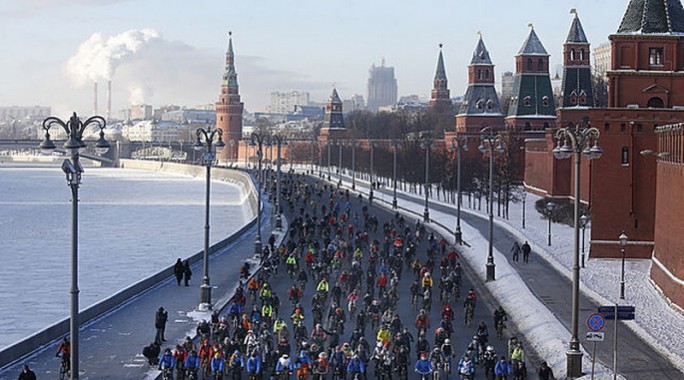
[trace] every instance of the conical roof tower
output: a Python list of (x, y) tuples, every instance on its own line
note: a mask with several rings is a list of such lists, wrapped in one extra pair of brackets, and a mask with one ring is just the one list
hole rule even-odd
[(438, 46), (440, 47), (438, 58), (437, 66), (433, 83), (433, 88), (431, 92), (431, 98), (428, 105), (429, 109), (438, 112), (445, 112), (451, 109), (452, 105), (450, 97), (450, 92), (448, 88), (448, 82), (445, 69), (442, 51), (442, 43)]
[(571, 12), (574, 16), (565, 44), (563, 45), (564, 55), (563, 78), (561, 94), (562, 94), (561, 107), (589, 107), (593, 106), (592, 78), (590, 62), (590, 45), (586, 37), (576, 10), (574, 8)]
[(229, 40), (225, 63), (225, 68), (222, 80), (221, 89), (218, 102), (215, 103), (216, 113), (216, 127), (223, 130), (223, 140), (230, 149), (223, 149), (220, 153), (222, 157), (226, 157), (230, 161), (236, 161), (238, 156), (238, 149), (233, 149), (233, 147), (238, 147), (239, 142), (242, 138), (243, 113), (244, 105), (241, 101), (235, 66), (235, 55), (233, 49), (232, 36), (232, 32), (229, 32)]

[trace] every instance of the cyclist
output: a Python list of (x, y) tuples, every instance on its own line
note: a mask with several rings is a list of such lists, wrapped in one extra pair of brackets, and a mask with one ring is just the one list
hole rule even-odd
[(473, 362), (468, 355), (464, 355), (459, 362), (458, 367), (458, 373), (461, 377), (462, 380), (470, 380), (474, 378), (475, 372), (475, 366)]
[(477, 296), (473, 289), (474, 288), (472, 288), (471, 287), (466, 296), (464, 307), (465, 306), (469, 304), (472, 304), (473, 309), (475, 308), (477, 299)]
[(233, 373), (240, 373), (245, 366), (245, 363), (243, 355), (241, 354), (239, 350), (235, 350), (233, 354), (231, 356), (228, 365), (231, 369)]
[(171, 375), (176, 363), (176, 362), (170, 348), (166, 348), (164, 352), (159, 361), (158, 369), (163, 372), (167, 372)]
[(443, 363), (443, 359), (441, 351), (439, 346), (436, 346), (431, 353), (429, 359), (430, 363), (432, 364), (433, 370), (438, 370), (442, 367)]
[(220, 352), (216, 352), (213, 357), (211, 361), (211, 371), (216, 374), (218, 378), (221, 378), (225, 368), (226, 362), (225, 364), (225, 360), (223, 357)]
[(432, 372), (433, 368), (431, 363), (428, 359), (426, 352), (422, 352), (419, 360), (415, 363), (414, 370), (416, 372), (424, 378)]
[(494, 369), (497, 362), (497, 354), (493, 346), (489, 345), (483, 354), (483, 365), (485, 369), (485, 373), (487, 376), (494, 375)]
[(319, 380), (325, 379), (326, 375), (328, 372), (328, 364), (327, 355), (325, 351), (318, 353), (318, 357), (314, 363), (313, 367), (314, 379)]
[(364, 363), (357, 354), (354, 354), (349, 362), (347, 366), (347, 372), (350, 376), (353, 380), (358, 373), (359, 378), (363, 378), (365, 371), (365, 367)]
[(184, 367), (186, 371), (186, 377), (193, 373), (195, 380), (198, 374), (198, 370), (200, 366), (200, 359), (195, 350), (192, 350), (185, 360)]
[(246, 361), (246, 369), (248, 377), (251, 376), (255, 378), (259, 378), (262, 368), (262, 362), (261, 357), (256, 351), (251, 354), (250, 358)]
[(304, 379), (308, 378), (311, 366), (314, 365), (306, 350), (301, 350), (299, 356), (295, 359), (296, 377), (298, 379)]
[[(449, 367), (451, 367), (452, 360), (453, 354), (453, 347), (452, 347), (450, 339), (446, 339), (443, 344), (442, 343), (441, 350), (442, 356), (444, 361), (449, 364)], [(447, 376), (449, 375), (448, 373)]]
[(275, 372), (279, 374), (285, 372), (285, 371), (290, 372), (293, 370), (293, 364), (288, 354), (283, 354), (280, 359), (278, 359), (275, 369)]
[(65, 364), (67, 373), (70, 369), (70, 343), (69, 338), (65, 336), (61, 342), (59, 346), (55, 355), (57, 358), (57, 356), (61, 356), (62, 360)]
[(484, 321), (481, 321), (481, 322), (478, 326), (476, 334), (481, 345), (485, 346), (487, 344), (488, 340), (488, 331), (487, 326)]
[(442, 317), (447, 319), (452, 322), (455, 316), (453, 309), (452, 310), (450, 304), (446, 304), (444, 309), (442, 312)]

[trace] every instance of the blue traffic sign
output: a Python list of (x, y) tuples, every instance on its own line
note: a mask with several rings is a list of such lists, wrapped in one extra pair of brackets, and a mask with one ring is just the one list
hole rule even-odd
[(635, 306), (627, 305), (623, 306), (617, 306), (617, 319), (615, 313), (615, 306), (598, 306), (598, 312), (607, 320), (611, 320), (615, 319), (622, 320), (631, 320), (635, 319)]
[(604, 316), (598, 313), (594, 313), (589, 316), (587, 320), (587, 324), (590, 330), (594, 331), (595, 332), (601, 331), (604, 327), (605, 325), (605, 321)]

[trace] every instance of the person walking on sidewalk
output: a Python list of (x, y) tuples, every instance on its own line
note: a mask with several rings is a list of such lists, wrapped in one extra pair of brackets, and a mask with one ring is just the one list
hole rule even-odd
[(186, 287), (189, 286), (189, 282), (191, 278), (192, 274), (191, 268), (190, 267), (189, 260), (185, 260), (184, 267), (184, 282)]
[(168, 319), (168, 314), (162, 306), (157, 311), (155, 315), (155, 322), (156, 334), (155, 341), (160, 345), (166, 341), (164, 335), (166, 323)]
[(34, 372), (30, 368), (27, 364), (24, 364), (21, 372), (18, 378), (18, 380), (36, 380), (36, 376)]
[(512, 249), (511, 247), (512, 259), (513, 261), (517, 262), (519, 261), (519, 257), (521, 250), (521, 248), (518, 242), (516, 240), (513, 244)]
[(538, 376), (539, 380), (555, 380), (555, 378), (552, 370), (548, 365), (546, 361), (542, 361), (540, 368), (538, 370)]
[(531, 248), (527, 241), (525, 241), (521, 248), (523, 255), (523, 259), (524, 263), (528, 263), (529, 259), (530, 251), (531, 253)]
[(184, 271), (184, 265), (180, 257), (179, 259), (178, 257), (177, 261), (174, 266), (174, 274), (176, 278), (179, 287), (181, 284), (181, 280), (183, 279)]

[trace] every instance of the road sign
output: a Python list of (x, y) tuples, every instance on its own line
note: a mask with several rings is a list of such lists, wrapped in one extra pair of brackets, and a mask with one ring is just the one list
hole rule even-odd
[[(617, 320), (631, 320), (635, 319), (635, 306), (627, 305), (623, 306), (617, 306)], [(598, 312), (606, 319), (612, 320), (615, 319), (615, 306), (598, 306)]]
[(604, 316), (598, 313), (592, 313), (587, 319), (587, 325), (589, 329), (595, 332), (600, 331), (604, 328), (605, 324), (605, 321)]
[(605, 333), (603, 332), (591, 331), (593, 332), (587, 332), (586, 335), (586, 339), (589, 341), (599, 342), (604, 341)]
[(203, 154), (203, 160), (206, 162), (213, 162), (215, 158), (215, 153), (213, 152), (207, 152)]

